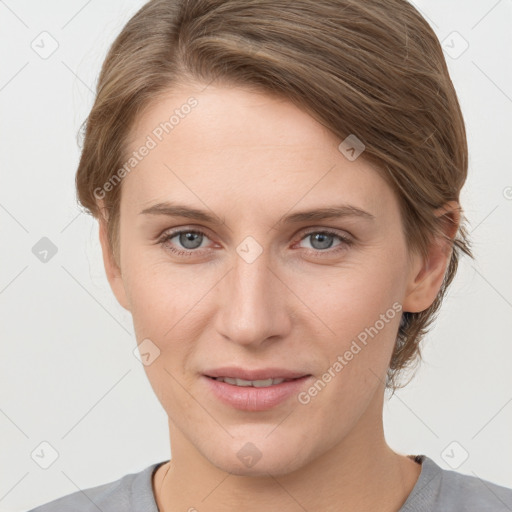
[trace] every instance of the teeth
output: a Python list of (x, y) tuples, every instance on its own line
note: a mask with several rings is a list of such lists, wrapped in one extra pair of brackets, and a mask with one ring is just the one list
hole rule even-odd
[(216, 380), (238, 386), (246, 387), (250, 386), (255, 387), (268, 387), (274, 385), (279, 384), (287, 380), (282, 378), (274, 379), (271, 378), (263, 380), (255, 380), (251, 381), (242, 379), (225, 377), (219, 377), (214, 380)]

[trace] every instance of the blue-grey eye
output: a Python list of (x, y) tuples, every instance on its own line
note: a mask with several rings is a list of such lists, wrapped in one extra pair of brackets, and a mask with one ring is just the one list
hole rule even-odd
[[(338, 250), (345, 250), (352, 244), (352, 240), (344, 235), (326, 230), (319, 230), (315, 231), (311, 231), (303, 236), (300, 242), (302, 245), (306, 240), (310, 247), (301, 245), (301, 247), (320, 252), (332, 253)], [(332, 248), (334, 249), (331, 251), (326, 250)], [(337, 238), (338, 242), (334, 243)]]
[(188, 249), (195, 249), (201, 246), (203, 239), (203, 234), (201, 233), (190, 231), (185, 231), (175, 236), (179, 236), (179, 242), (183, 248)]
[(326, 249), (330, 248), (333, 244), (334, 238), (337, 236), (332, 234), (319, 232), (308, 235), (308, 237), (313, 248), (319, 250)]

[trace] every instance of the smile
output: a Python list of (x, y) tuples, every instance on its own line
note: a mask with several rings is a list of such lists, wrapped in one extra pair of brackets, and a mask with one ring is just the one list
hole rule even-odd
[(235, 409), (254, 412), (272, 409), (297, 396), (313, 378), (312, 374), (299, 377), (254, 379), (250, 380), (236, 377), (208, 376), (203, 374), (202, 381), (206, 386), (205, 391), (214, 399), (224, 404)]
[(246, 387), (250, 386), (255, 387), (267, 387), (279, 384), (286, 381), (294, 379), (274, 378), (276, 379), (270, 378), (262, 380), (248, 380), (236, 378), (224, 377), (216, 377), (215, 380), (229, 384), (237, 386)]

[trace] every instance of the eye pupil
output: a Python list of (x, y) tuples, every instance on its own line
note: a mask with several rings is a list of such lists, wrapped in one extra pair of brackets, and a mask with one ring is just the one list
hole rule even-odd
[(192, 249), (196, 248), (200, 246), (202, 242), (202, 234), (194, 232), (187, 232), (180, 234), (179, 239), (180, 244), (187, 249)]
[[(314, 237), (312, 239), (312, 246), (316, 249), (324, 249), (329, 248), (332, 246), (333, 242), (333, 236), (327, 233), (317, 233), (310, 236)], [(320, 242), (319, 246), (315, 246), (315, 242)]]

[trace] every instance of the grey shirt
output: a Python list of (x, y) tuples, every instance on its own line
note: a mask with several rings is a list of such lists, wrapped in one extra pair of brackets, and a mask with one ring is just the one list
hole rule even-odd
[[(409, 496), (398, 512), (512, 512), (512, 490), (478, 478), (443, 469), (425, 455), (409, 456), (422, 464), (421, 473)], [(159, 512), (155, 500), (152, 488), (152, 475), (156, 469), (167, 461), (150, 465), (138, 473), (128, 474), (115, 481), (73, 493), (33, 509), (29, 512), (101, 512)]]

